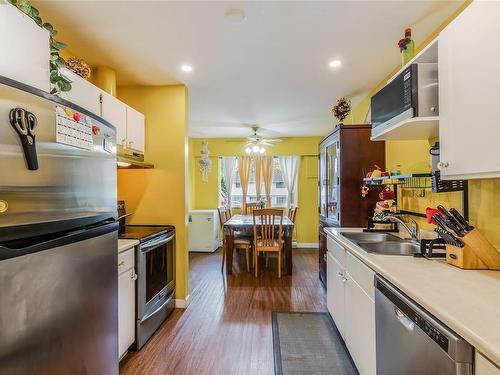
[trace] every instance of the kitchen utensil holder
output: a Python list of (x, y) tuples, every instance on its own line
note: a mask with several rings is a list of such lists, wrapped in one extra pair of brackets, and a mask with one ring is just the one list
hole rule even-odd
[(467, 180), (442, 180), (440, 176), (440, 172), (441, 171), (437, 170), (432, 172), (431, 177), (431, 188), (433, 193), (449, 192), (453, 192), (464, 191), (466, 188)]
[(446, 245), (446, 257), (447, 263), (463, 269), (479, 269), (500, 270), (500, 253), (476, 228), (461, 238), (461, 239), (465, 246), (462, 249), (451, 245)]

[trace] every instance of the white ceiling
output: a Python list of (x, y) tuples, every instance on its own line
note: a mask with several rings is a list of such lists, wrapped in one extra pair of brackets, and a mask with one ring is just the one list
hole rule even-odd
[[(196, 137), (239, 137), (251, 134), (248, 124), (262, 125), (261, 134), (271, 136), (298, 136), (323, 135), (332, 129), (334, 123), (329, 109), (339, 96), (349, 95), (355, 103), (368, 94), (399, 62), (399, 51), (396, 44), (405, 27), (411, 26), (417, 43), (425, 39), (448, 16), (460, 6), (462, 2), (428, 1), (339, 1), (323, 2), (301, 1), (293, 2), (271, 1), (216, 2), (108, 1), (40, 1), (35, 4), (60, 31), (60, 38), (69, 44), (70, 51), (84, 58), (92, 65), (102, 64), (116, 68), (119, 85), (158, 85), (184, 83), (189, 87), (190, 115), (189, 134)], [(230, 22), (223, 16), (227, 8), (238, 8), (245, 11), (246, 19), (241, 23)], [(343, 66), (335, 70), (328, 67), (329, 60), (342, 59)], [(179, 67), (185, 63), (191, 64), (195, 70), (190, 74), (183, 73)]]

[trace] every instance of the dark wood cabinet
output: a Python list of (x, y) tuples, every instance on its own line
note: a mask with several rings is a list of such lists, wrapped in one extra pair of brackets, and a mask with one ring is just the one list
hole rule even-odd
[(319, 273), (320, 279), (326, 287), (326, 256), (327, 246), (326, 235), (322, 229), (326, 227), (366, 227), (369, 217), (373, 214), (373, 210), (378, 199), (378, 192), (372, 189), (364, 199), (361, 195), (362, 181), (364, 172), (373, 168), (374, 163), (385, 168), (385, 142), (374, 142), (370, 141), (371, 129), (371, 124), (361, 125), (340, 125), (320, 142), (319, 149), (319, 173), (318, 177), (319, 203)]

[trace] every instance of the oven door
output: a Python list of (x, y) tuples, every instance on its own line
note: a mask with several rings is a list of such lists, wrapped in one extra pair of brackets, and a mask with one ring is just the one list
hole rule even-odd
[(138, 257), (138, 291), (137, 295), (138, 301), (138, 319), (143, 321), (147, 319), (166, 303), (174, 291), (175, 287), (175, 234), (172, 234), (167, 237), (161, 237), (141, 245)]

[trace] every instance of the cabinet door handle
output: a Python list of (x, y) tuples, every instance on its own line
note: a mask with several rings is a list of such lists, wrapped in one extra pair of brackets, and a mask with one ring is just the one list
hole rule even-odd
[(342, 276), (344, 276), (342, 272), (338, 272), (337, 277), (342, 278), (344, 277)]
[(125, 262), (123, 261), (122, 261), (118, 263), (118, 267), (124, 266)]
[(323, 259), (326, 263), (327, 261), (327, 256), (326, 252), (323, 256)]
[(133, 141), (128, 141), (128, 146), (130, 147), (133, 143)]
[(137, 280), (138, 277), (137, 274), (133, 273), (132, 275), (131, 273), (131, 278), (133, 281)]
[(124, 137), (121, 141), (121, 144), (124, 148), (126, 145), (126, 140)]
[(449, 163), (447, 162), (441, 162), (441, 161), (437, 163), (438, 170), (439, 168), (440, 170), (448, 167), (449, 165)]

